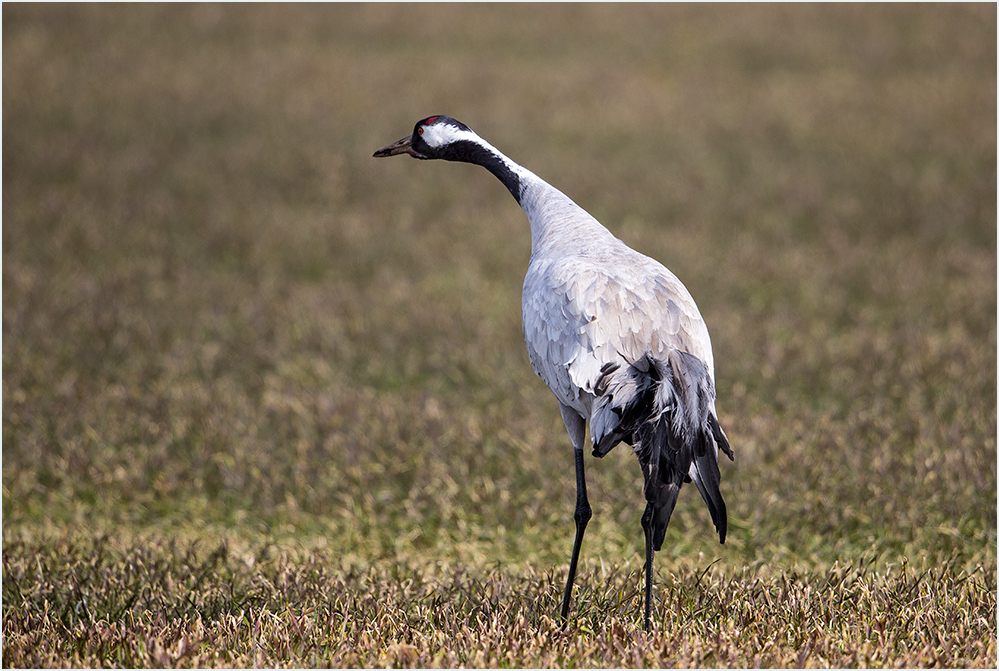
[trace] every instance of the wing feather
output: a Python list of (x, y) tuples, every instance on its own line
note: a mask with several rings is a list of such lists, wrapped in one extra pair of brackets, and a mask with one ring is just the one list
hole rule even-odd
[(621, 244), (596, 254), (532, 258), (524, 284), (523, 321), (524, 335), (532, 365), (560, 401), (589, 419), (594, 387), (600, 378), (602, 367), (608, 363), (633, 362), (647, 354), (663, 359), (674, 348), (689, 353), (705, 362), (713, 379), (713, 359), (707, 329), (689, 292), (671, 272), (654, 260)]

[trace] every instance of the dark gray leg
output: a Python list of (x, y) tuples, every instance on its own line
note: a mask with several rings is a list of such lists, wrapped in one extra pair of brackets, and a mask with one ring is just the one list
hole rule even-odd
[(652, 541), (652, 524), (653, 510), (652, 503), (648, 502), (644, 513), (641, 519), (642, 526), (645, 534), (646, 546), (645, 583), (645, 599), (644, 628), (646, 632), (651, 630), (652, 585), (653, 577), (653, 563), (654, 553)]
[(582, 541), (586, 526), (592, 514), (587, 498), (583, 459), (583, 444), (585, 433), (585, 420), (574, 410), (560, 403), (560, 408), (565, 425), (574, 449), (577, 497), (574, 517), (576, 528), (575, 536), (569, 570), (562, 603), (561, 614), (563, 621), (567, 620), (571, 595), (576, 573)]
[(576, 573), (582, 541), (586, 526), (592, 514), (587, 498), (582, 451), (577, 449), (575, 453), (575, 464), (577, 484), (577, 498), (574, 516), (576, 530), (569, 570), (562, 603), (561, 614), (563, 620), (567, 620), (571, 594)]

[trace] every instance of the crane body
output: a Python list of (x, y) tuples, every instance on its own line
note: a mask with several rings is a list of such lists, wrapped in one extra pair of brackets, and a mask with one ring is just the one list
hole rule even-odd
[(641, 519), (646, 541), (644, 627), (650, 629), (653, 555), (659, 550), (682, 483), (693, 481), (706, 503), (723, 544), (728, 518), (719, 485), (718, 450), (734, 457), (715, 411), (714, 362), (708, 330), (692, 297), (677, 277), (656, 260), (633, 250), (559, 190), (504, 155), (462, 123), (442, 115), (418, 121), (412, 134), (375, 152), (375, 157), (408, 154), (420, 159), (440, 159), (480, 164), (500, 179), (524, 210), (531, 225), (532, 251), (523, 289), (523, 330), (531, 365), (556, 397), (574, 451), (577, 491), (575, 514), (576, 531), (561, 613), (567, 619), (582, 540), (591, 512), (586, 492), (584, 458), (586, 425), (589, 421), (592, 453), (601, 458), (620, 442), (629, 443), (638, 457), (645, 480), (646, 509)]

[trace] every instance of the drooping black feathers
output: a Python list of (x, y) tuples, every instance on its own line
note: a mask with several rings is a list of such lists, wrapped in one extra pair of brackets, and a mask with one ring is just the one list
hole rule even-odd
[[(594, 391), (600, 397), (613, 389), (629, 397), (611, 406), (619, 418), (618, 426), (594, 447), (595, 456), (602, 456), (621, 440), (634, 446), (645, 478), (645, 496), (651, 510), (652, 541), (655, 551), (661, 549), (667, 527), (682, 485), (693, 480), (708, 508), (722, 544), (727, 530), (727, 512), (720, 490), (720, 473), (717, 460), (718, 449), (733, 459), (733, 453), (713, 411), (714, 389), (706, 367), (698, 358), (675, 349), (663, 361), (646, 355), (628, 366), (629, 380), (621, 381), (618, 364), (605, 365)], [(615, 386), (610, 379), (616, 372), (619, 378)]]

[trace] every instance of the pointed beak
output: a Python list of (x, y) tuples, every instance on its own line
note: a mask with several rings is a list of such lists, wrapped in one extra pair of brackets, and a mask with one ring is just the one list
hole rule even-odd
[(403, 154), (409, 154), (415, 157), (422, 158), (424, 157), (412, 148), (412, 136), (407, 136), (399, 140), (380, 149), (373, 154), (374, 157), (385, 157)]

